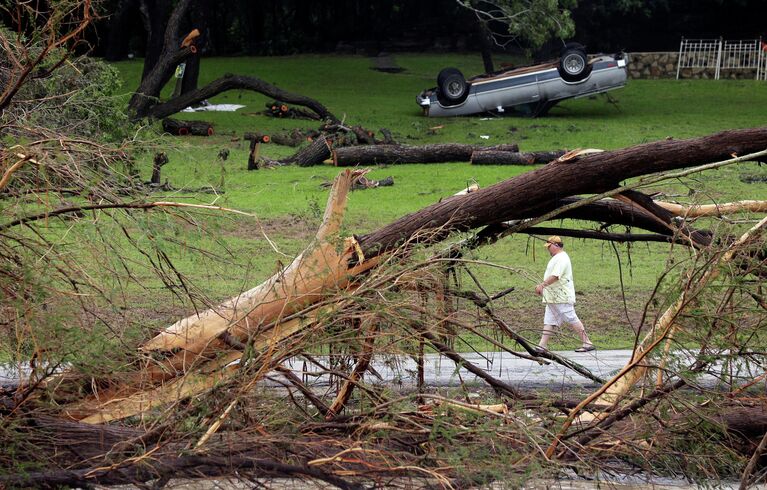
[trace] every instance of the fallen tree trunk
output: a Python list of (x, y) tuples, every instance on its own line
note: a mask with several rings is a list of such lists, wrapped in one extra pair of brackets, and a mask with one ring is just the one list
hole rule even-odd
[[(355, 174), (344, 171), (331, 193), (324, 221), (315, 242), (289, 266), (259, 286), (234, 298), (218, 307), (179, 321), (142, 346), (143, 351), (154, 351), (159, 360), (138, 374), (134, 386), (118, 388), (68, 409), (70, 416), (94, 423), (125, 417), (208, 389), (216, 383), (227, 379), (236, 368), (230, 364), (242, 356), (242, 352), (221, 338), (225, 335), (248, 343), (255, 352), (282, 341), (313, 324), (323, 311), (314, 305), (341, 289), (353, 290), (354, 278), (377, 265), (386, 252), (408, 240), (435, 242), (455, 230), (502, 223), (507, 220), (539, 215), (565, 197), (582, 192), (601, 192), (617, 188), (620, 181), (630, 177), (725, 159), (734, 151), (743, 154), (767, 148), (767, 128), (721, 132), (710, 137), (683, 141), (665, 141), (612, 152), (594, 154), (561, 163), (552, 164), (476, 192), (450, 197), (365, 236), (347, 238), (339, 249), (338, 237), (332, 237), (339, 229), (346, 195)], [(666, 233), (672, 232), (665, 223), (650, 216), (649, 220)], [(321, 307), (330, 310), (339, 306), (334, 303)], [(286, 316), (301, 310), (302, 314), (294, 318)], [(637, 213), (649, 214), (637, 206)]]
[(559, 158), (565, 154), (565, 150), (542, 152), (526, 152), (528, 153), (492, 150), (479, 150), (472, 153), (470, 161), (472, 165), (526, 165), (543, 164), (548, 163)]
[(330, 143), (324, 135), (317, 138), (308, 146), (300, 150), (292, 156), (285, 159), (280, 160), (280, 163), (287, 164), (295, 164), (302, 167), (318, 165), (331, 156)]
[(540, 214), (543, 209), (549, 208), (559, 199), (585, 193), (600, 193), (619, 187), (620, 181), (642, 175), (730, 159), (733, 153), (743, 155), (767, 149), (767, 127), (721, 132), (710, 136), (685, 140), (666, 140), (613, 151), (592, 154), (576, 158), (565, 163), (550, 164), (470, 194), (446, 199), (400, 219), (376, 231), (359, 237), (359, 245), (364, 257), (373, 256), (392, 249), (420, 233), (420, 241), (426, 240), (423, 230), (439, 228), (440, 232), (429, 235), (428, 241), (438, 241), (454, 230), (464, 230)]
[(393, 145), (378, 145), (356, 146), (337, 148), (332, 151), (333, 163), (337, 166), (347, 166), (406, 163), (437, 163), (461, 161), (470, 161), (473, 152), (483, 149), (505, 152), (517, 152), (519, 147), (515, 144), (507, 144), (490, 147), (484, 147), (476, 145), (460, 144), (434, 144), (419, 146)]

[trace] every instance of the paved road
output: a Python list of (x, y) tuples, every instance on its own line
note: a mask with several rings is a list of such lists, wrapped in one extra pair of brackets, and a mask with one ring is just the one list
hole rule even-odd
[[(495, 377), (513, 386), (532, 388), (543, 387), (553, 389), (577, 386), (593, 386), (595, 382), (552, 361), (543, 366), (532, 360), (521, 359), (507, 353), (495, 352), (467, 353), (461, 354), (466, 360), (485, 370)], [(371, 365), (380, 378), (366, 374), (366, 381), (375, 384), (386, 384), (404, 388), (416, 386), (417, 368), (414, 359), (404, 356), (376, 357)], [(437, 354), (426, 354), (425, 359), (425, 379), (428, 386), (440, 387), (459, 386), (461, 381), (470, 385), (485, 385), (483, 381), (463, 368), (457, 370), (455, 364), (450, 360)], [(607, 379), (620, 370), (628, 361), (631, 354), (631, 350), (599, 350), (586, 353), (576, 353), (572, 351), (560, 351), (556, 353), (582, 365), (601, 378)], [(5, 366), (0, 366), (0, 386), (17, 382), (20, 376), (18, 370)], [(318, 371), (317, 367), (310, 364), (299, 357), (286, 363), (295, 371)], [(327, 384), (329, 380), (327, 375), (321, 376), (307, 376), (305, 379), (315, 385)], [(703, 384), (713, 384), (716, 380), (712, 377), (704, 378)], [(318, 360), (324, 365), (329, 365), (326, 357), (318, 356)]]
[[(583, 386), (595, 385), (595, 382), (558, 364), (551, 362), (547, 365), (541, 365), (534, 361), (519, 358), (507, 353), (493, 352), (467, 353), (460, 354), (467, 360), (487, 371), (493, 376), (514, 386), (534, 387)], [(461, 379), (468, 384), (486, 384), (464, 368), (456, 370), (455, 364), (450, 360), (437, 354), (426, 354), (424, 361), (424, 368), (426, 385), (439, 387), (458, 386)], [(598, 350), (586, 353), (576, 353), (572, 351), (561, 351), (556, 353), (582, 365), (599, 377), (608, 378), (622, 368), (631, 356), (631, 350)], [(390, 359), (376, 358), (371, 365), (382, 379), (367, 375), (366, 380), (372, 383), (391, 383), (405, 387), (416, 385), (417, 367), (415, 361), (410, 357), (398, 356)], [(299, 371), (303, 369), (314, 370), (312, 366), (297, 358), (289, 363), (292, 368)]]

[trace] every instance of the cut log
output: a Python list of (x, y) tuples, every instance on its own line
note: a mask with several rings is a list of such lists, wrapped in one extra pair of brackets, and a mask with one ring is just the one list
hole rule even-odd
[(170, 118), (166, 118), (162, 120), (163, 130), (169, 134), (181, 136), (189, 135), (204, 136), (211, 136), (215, 133), (212, 124), (206, 121), (190, 120), (179, 120)]
[(266, 104), (267, 110), (263, 113), (268, 116), (279, 118), (303, 119), (318, 120), (322, 119), (317, 114), (298, 108), (291, 107), (285, 102), (275, 100)]
[(321, 164), (325, 160), (331, 156), (330, 142), (323, 134), (317, 138), (308, 146), (302, 149), (292, 156), (279, 161), (280, 163), (287, 164), (295, 164), (302, 167), (307, 167)]
[(471, 158), (471, 164), (476, 165), (524, 165), (545, 164), (557, 159), (565, 154), (566, 150), (551, 151), (545, 152), (526, 152), (528, 153), (491, 150), (479, 150), (472, 153)]
[(419, 146), (391, 145), (377, 145), (357, 146), (338, 148), (333, 151), (333, 160), (335, 165), (344, 166), (408, 163), (428, 163), (465, 162), (471, 159), (472, 153), (481, 149), (512, 152), (517, 152), (519, 147), (515, 144), (508, 144), (489, 147), (484, 147), (476, 145), (460, 144), (435, 144)]
[(248, 132), (243, 135), (243, 139), (251, 141), (255, 139), (265, 143), (272, 143), (284, 146), (297, 147), (306, 142), (307, 140), (307, 136), (298, 131), (268, 134), (257, 132)]

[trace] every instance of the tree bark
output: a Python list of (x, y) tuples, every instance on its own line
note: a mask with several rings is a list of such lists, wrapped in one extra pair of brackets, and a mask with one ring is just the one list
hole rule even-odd
[[(734, 154), (744, 155), (767, 148), (767, 127), (727, 131), (704, 137), (685, 140), (667, 140), (639, 145), (625, 149), (581, 156), (564, 163), (550, 164), (470, 194), (446, 199), (400, 219), (381, 229), (360, 237), (358, 241), (364, 256), (374, 256), (395, 247), (418, 234), (422, 241), (437, 241), (455, 230), (466, 230), (483, 225), (494, 224), (538, 214), (544, 208), (549, 208), (559, 199), (584, 193), (600, 193), (619, 187), (619, 183), (628, 178), (728, 159)], [(429, 238), (422, 232), (427, 229), (440, 229)]]
[(164, 31), (162, 50), (156, 61), (151, 64), (151, 68), (146, 64), (140, 85), (129, 101), (128, 108), (132, 118), (137, 119), (147, 116), (149, 108), (158, 100), (162, 88), (172, 76), (177, 65), (192, 53), (192, 49), (188, 47), (179, 49), (180, 40), (179, 31), (181, 22), (193, 0), (180, 0), (172, 12), (165, 26)]
[(334, 163), (338, 166), (373, 165), (378, 164), (415, 163), (437, 163), (461, 161), (469, 161), (474, 152), (483, 149), (506, 152), (517, 152), (519, 147), (515, 144), (509, 144), (487, 147), (465, 144), (434, 144), (419, 146), (393, 145), (374, 145), (343, 147), (333, 150)]
[(331, 152), (328, 140), (322, 135), (314, 140), (310, 145), (300, 150), (292, 156), (279, 161), (285, 164), (295, 164), (302, 167), (312, 166), (321, 164), (325, 160), (331, 157)]
[(489, 150), (479, 150), (472, 153), (471, 158), (471, 164), (476, 165), (524, 165), (543, 164), (548, 163), (564, 155), (566, 152), (563, 150), (543, 152), (532, 152), (526, 153), (505, 151)]

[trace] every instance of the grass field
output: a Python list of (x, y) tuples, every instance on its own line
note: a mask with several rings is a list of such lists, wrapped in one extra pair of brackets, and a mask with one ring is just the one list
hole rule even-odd
[[(626, 88), (611, 93), (612, 103), (605, 96), (567, 101), (554, 109), (549, 117), (537, 119), (468, 117), (444, 119), (423, 118), (414, 97), (421, 90), (434, 85), (437, 72), (444, 66), (456, 66), (468, 76), (482, 71), (479, 55), (430, 55), (402, 54), (395, 57), (405, 71), (396, 75), (373, 71), (369, 58), (306, 55), (293, 57), (203, 59), (201, 73), (201, 85), (228, 72), (260, 77), (284, 89), (316, 98), (349, 125), (360, 125), (373, 130), (389, 128), (400, 143), (411, 144), (458, 142), (482, 144), (518, 143), (523, 150), (590, 148), (613, 149), (669, 137), (680, 138), (704, 135), (726, 129), (767, 125), (767, 83), (752, 81), (722, 81), (631, 80)], [(328, 191), (319, 184), (332, 180), (339, 170), (328, 166), (309, 168), (284, 167), (271, 170), (246, 171), (248, 144), (241, 139), (245, 131), (271, 132), (294, 128), (316, 128), (315, 121), (273, 119), (259, 114), (269, 100), (259, 94), (235, 90), (215, 97), (210, 103), (238, 103), (247, 106), (234, 113), (178, 114), (179, 118), (208, 120), (215, 125), (216, 135), (212, 138), (151, 136), (138, 164), (148, 180), (152, 153), (159, 148), (169, 153), (170, 163), (163, 168), (163, 175), (175, 188), (213, 186), (226, 191), (218, 196), (185, 192), (170, 193), (161, 199), (211, 203), (253, 213), (258, 219), (229, 215), (201, 219), (197, 225), (160, 224), (193, 244), (166, 244), (177, 267), (214, 300), (232, 295), (259, 282), (306, 246), (320, 220)], [(627, 347), (634, 341), (621, 297), (621, 282), (625, 288), (629, 317), (634, 324), (657, 279), (671, 256), (666, 245), (611, 246), (607, 244), (572, 240), (566, 245), (574, 264), (579, 297), (579, 312), (599, 347)], [(522, 167), (473, 167), (466, 162), (434, 165), (402, 165), (374, 168), (367, 177), (376, 179), (393, 176), (395, 186), (352, 193), (345, 227), (355, 234), (365, 233), (430, 204), (475, 182), (484, 187), (530, 170)], [(504, 300), (504, 310), (515, 326), (535, 337), (542, 310), (531, 290), (545, 268), (547, 258), (540, 242), (518, 236), (477, 251), (475, 257), (515, 268), (515, 272), (478, 267), (485, 288), (496, 291), (513, 285), (518, 289)], [(652, 188), (687, 201), (690, 187), (701, 202), (767, 198), (767, 185), (742, 183), (741, 176), (767, 176), (765, 168), (750, 163)], [(141, 68), (140, 60), (117, 64), (128, 92), (137, 86)], [(268, 144), (261, 153), (273, 159), (294, 153), (295, 149)], [(213, 260), (192, 252), (193, 245), (219, 252), (223, 260)], [(566, 335), (555, 343), (554, 348), (575, 346), (573, 337)], [(225, 164), (215, 157), (222, 148), (231, 150)], [(281, 255), (264, 239), (264, 233), (275, 243)], [(675, 251), (674, 260), (682, 258), (686, 252)]]

